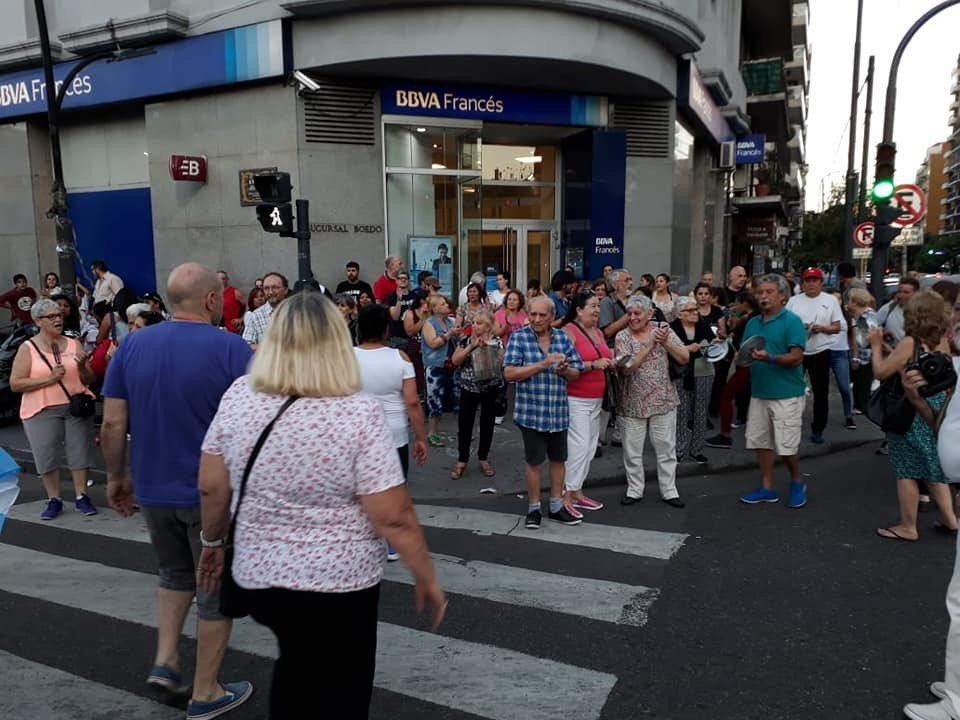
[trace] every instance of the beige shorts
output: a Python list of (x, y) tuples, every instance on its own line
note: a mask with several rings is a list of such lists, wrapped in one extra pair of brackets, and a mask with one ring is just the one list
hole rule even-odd
[(801, 397), (774, 400), (768, 399), (751, 398), (746, 428), (746, 449), (774, 449), (778, 455), (785, 456), (797, 455), (801, 443), (805, 398)]

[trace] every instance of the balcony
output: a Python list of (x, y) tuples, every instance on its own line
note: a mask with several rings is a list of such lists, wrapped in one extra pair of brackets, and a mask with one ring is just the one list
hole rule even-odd
[(784, 64), (782, 58), (775, 57), (744, 62), (741, 67), (741, 72), (747, 91), (748, 97), (759, 97), (781, 93), (785, 92), (784, 73)]
[(801, 45), (806, 46), (808, 42), (809, 8), (808, 2), (794, 2), (792, 9), (792, 40), (795, 45)]
[(790, 154), (791, 160), (798, 163), (803, 163), (805, 158), (805, 143), (804, 130), (801, 125), (792, 125), (792, 135), (787, 144)]
[(806, 47), (802, 45), (798, 45), (793, 47), (793, 58), (784, 64), (784, 73), (787, 85), (796, 85), (807, 89), (809, 77), (809, 61)]
[(803, 87), (793, 86), (788, 88), (788, 110), (789, 120), (791, 124), (805, 125), (807, 112), (805, 93)]

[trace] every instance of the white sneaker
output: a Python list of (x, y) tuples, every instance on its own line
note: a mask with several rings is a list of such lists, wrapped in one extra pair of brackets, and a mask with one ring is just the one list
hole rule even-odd
[(952, 712), (953, 708), (949, 700), (944, 699), (935, 703), (925, 704), (909, 704), (904, 706), (903, 711), (904, 715), (912, 720), (958, 720), (956, 715)]
[(932, 695), (939, 699), (944, 699), (948, 696), (946, 694), (945, 681), (935, 681), (930, 685), (929, 690)]
[(495, 424), (498, 425), (502, 425), (504, 421), (505, 417), (506, 416), (499, 416), (495, 418)]

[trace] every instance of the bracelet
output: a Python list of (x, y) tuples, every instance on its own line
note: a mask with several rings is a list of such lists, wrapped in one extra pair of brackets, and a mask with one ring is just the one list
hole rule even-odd
[(220, 540), (211, 541), (204, 538), (202, 529), (200, 533), (200, 538), (202, 547), (207, 548), (217, 548), (225, 546), (227, 542), (227, 538), (225, 537), (218, 539)]

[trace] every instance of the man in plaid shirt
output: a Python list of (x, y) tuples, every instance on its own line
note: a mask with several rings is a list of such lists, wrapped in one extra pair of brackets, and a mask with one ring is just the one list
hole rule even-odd
[(566, 525), (577, 525), (582, 521), (572, 516), (563, 505), (562, 492), (567, 454), (567, 431), (569, 423), (569, 412), (567, 396), (567, 381), (575, 380), (583, 368), (582, 361), (568, 337), (563, 331), (551, 327), (554, 320), (554, 304), (548, 297), (538, 296), (529, 302), (527, 315), (531, 324), (511, 334), (504, 358), (505, 380), (516, 383), (514, 419), (522, 434), (526, 467), (525, 474), (529, 504), (525, 527), (532, 530), (539, 529), (541, 522), (540, 485), (540, 468), (545, 458), (549, 460), (550, 495), (548, 518)]

